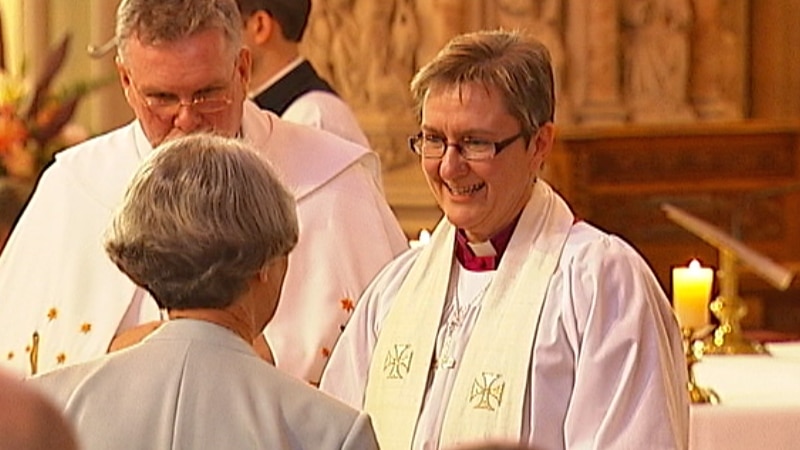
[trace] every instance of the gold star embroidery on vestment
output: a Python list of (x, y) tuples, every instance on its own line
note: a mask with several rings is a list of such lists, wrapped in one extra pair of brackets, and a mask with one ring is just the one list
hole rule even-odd
[(349, 313), (353, 311), (354, 309), (354, 303), (352, 299), (346, 298), (339, 301), (342, 309)]
[(55, 308), (50, 308), (50, 309), (47, 314), (47, 316), (50, 321), (55, 320), (58, 316), (58, 310)]
[(88, 333), (91, 331), (92, 327), (91, 323), (85, 322), (87, 323), (83, 323), (80, 328), (81, 333), (87, 334)]
[(327, 347), (323, 347), (321, 350), (321, 353), (324, 358), (328, 358), (330, 355), (331, 351)]
[(8, 360), (12, 360), (14, 357), (14, 353), (15, 352), (12, 351), (8, 352), (7, 357)]
[(57, 363), (60, 364), (64, 364), (66, 360), (66, 357), (65, 353), (59, 353), (56, 357)]
[(25, 348), (25, 352), (28, 353), (30, 353), (31, 348), (30, 345), (27, 345)]

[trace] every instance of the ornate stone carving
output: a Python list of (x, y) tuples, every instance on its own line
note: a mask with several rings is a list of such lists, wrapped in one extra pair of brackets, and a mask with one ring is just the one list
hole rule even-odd
[(577, 0), (570, 3), (567, 34), (570, 65), (567, 69), (570, 76), (571, 103), (575, 110), (575, 122), (586, 124), (617, 123), (623, 122), (626, 116), (622, 103), (620, 89), (620, 67), (618, 55), (619, 39), (617, 2), (603, 2), (588, 0)]
[[(325, 78), (332, 82), (344, 99), (352, 105), (383, 165), (390, 201), (406, 227), (415, 233), (423, 222), (430, 228), (429, 218), (439, 216), (416, 165), (416, 157), (407, 150), (407, 137), (418, 130), (408, 87), (414, 72), (431, 58), (454, 34), (484, 28), (519, 28), (534, 34), (551, 50), (556, 78), (556, 123), (578, 128), (635, 122), (666, 123), (745, 117), (748, 74), (745, 64), (745, 46), (749, 41), (747, 22), (749, 0), (375, 0), (314, 0), (309, 28), (303, 44), (305, 52)], [(545, 178), (566, 178), (580, 172), (582, 180), (612, 172), (619, 176), (684, 177), (687, 182), (693, 180), (683, 165), (690, 161), (694, 171), (710, 176), (738, 176), (746, 172), (777, 173), (791, 163), (767, 158), (755, 148), (750, 155), (712, 157), (706, 152), (689, 151), (666, 158), (635, 151), (603, 161), (585, 154), (577, 157), (569, 167), (551, 163), (546, 166)], [(579, 198), (588, 198), (585, 185), (568, 187)]]
[(622, 24), (624, 32), (623, 47), (623, 76), (625, 98), (630, 111), (630, 119), (635, 122), (665, 122), (690, 121), (694, 119), (694, 115), (687, 102), (690, 61), (690, 42), (689, 37), (692, 21), (692, 11), (688, 0), (622, 0)]
[[(737, 44), (735, 34), (729, 29), (723, 28), (721, 13), (721, 0), (692, 0), (695, 18), (693, 30), (692, 73), (691, 100), (699, 118), (706, 120), (741, 118), (742, 114), (741, 110), (736, 110), (734, 104), (723, 97), (723, 81), (727, 71), (735, 71), (736, 64), (741, 64), (741, 60), (737, 58), (737, 52), (735, 48)], [(728, 90), (733, 86), (727, 86)]]
[(556, 121), (561, 122), (571, 122), (571, 103), (567, 88), (566, 76), (567, 58), (565, 47), (563, 26), (564, 14), (562, 0), (497, 0), (494, 4), (494, 18), (492, 25), (507, 29), (523, 29), (529, 32), (538, 39), (549, 49), (554, 70), (557, 102), (556, 113)]

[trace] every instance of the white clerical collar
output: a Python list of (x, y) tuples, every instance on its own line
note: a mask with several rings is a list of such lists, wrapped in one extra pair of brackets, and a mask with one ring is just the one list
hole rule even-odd
[(478, 243), (468, 242), (466, 243), (477, 257), (492, 257), (497, 255), (497, 252), (494, 246), (490, 240)]
[(305, 57), (299, 56), (284, 67), (264, 83), (254, 89), (250, 89), (248, 93), (248, 98), (252, 99), (273, 85), (287, 74), (296, 68), (305, 61)]

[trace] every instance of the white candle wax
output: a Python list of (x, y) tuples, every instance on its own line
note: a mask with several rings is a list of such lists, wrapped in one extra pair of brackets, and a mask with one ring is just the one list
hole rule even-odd
[(713, 279), (713, 269), (701, 266), (697, 260), (692, 260), (688, 267), (677, 267), (672, 269), (673, 305), (681, 326), (696, 330), (702, 328), (708, 324), (710, 319), (708, 306), (711, 294)]

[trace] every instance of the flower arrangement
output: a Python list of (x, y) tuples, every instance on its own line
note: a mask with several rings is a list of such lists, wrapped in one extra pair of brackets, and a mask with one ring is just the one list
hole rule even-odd
[(62, 66), (69, 46), (70, 37), (66, 36), (61, 42), (50, 51), (39, 75), (32, 83), (23, 76), (16, 76), (4, 71), (0, 71), (0, 176), (5, 176), (32, 183), (42, 170), (52, 159), (56, 152), (88, 136), (64, 136), (64, 132), (73, 127), (70, 122), (79, 103), (85, 95), (102, 84), (98, 82), (78, 82), (58, 90), (52, 89), (52, 83)]

